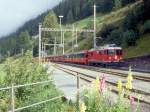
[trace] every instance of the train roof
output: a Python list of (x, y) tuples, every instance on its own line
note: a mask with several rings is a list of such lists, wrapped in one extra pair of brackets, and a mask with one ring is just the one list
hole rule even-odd
[(85, 53), (89, 50), (83, 50), (83, 51), (71, 53), (63, 54), (65, 55), (69, 55), (76, 54)]
[(121, 50), (122, 48), (117, 46), (114, 44), (106, 44), (108, 45), (101, 46), (95, 49), (88, 50), (91, 51), (98, 50), (111, 49), (117, 49)]

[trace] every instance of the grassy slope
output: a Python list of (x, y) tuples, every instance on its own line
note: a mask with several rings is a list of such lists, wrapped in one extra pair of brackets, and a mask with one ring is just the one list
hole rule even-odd
[(124, 58), (132, 57), (139, 56), (143, 55), (150, 54), (150, 33), (148, 34), (146, 34), (141, 37), (137, 42), (137, 46), (131, 47), (127, 47), (129, 48), (124, 49)]
[[(121, 21), (126, 15), (126, 14), (136, 6), (142, 2), (142, 0), (139, 1), (133, 4), (130, 4), (116, 11), (112, 11), (111, 13), (103, 15), (99, 14), (97, 14), (97, 31), (100, 31), (104, 24), (106, 25), (109, 24), (116, 23), (116, 25), (119, 25), (119, 21)], [(87, 18), (76, 22), (74, 23), (73, 23), (76, 27), (81, 29), (83, 28), (87, 28), (89, 24), (92, 25), (93, 23), (93, 16), (91, 16)], [(92, 43), (92, 39), (88, 39), (89, 41), (87, 42), (85, 38), (84, 40), (80, 41), (79, 42), (79, 47), (80, 49), (78, 50), (87, 49), (91, 49), (88, 47), (93, 45), (91, 45)], [(71, 40), (69, 36), (68, 39), (67, 37), (65, 43), (70, 43), (72, 42), (72, 38)], [(66, 49), (69, 49), (65, 52), (70, 52), (71, 50), (69, 45), (66, 45)], [(88, 44), (87, 43), (90, 45), (86, 48), (84, 47)]]

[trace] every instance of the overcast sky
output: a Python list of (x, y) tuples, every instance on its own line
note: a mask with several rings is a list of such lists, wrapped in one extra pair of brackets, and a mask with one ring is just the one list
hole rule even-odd
[(0, 37), (7, 35), (10, 33), (13, 33), (11, 32), (16, 31), (16, 29), (22, 25), (27, 21), (38, 16), (40, 14), (53, 7), (61, 1), (62, 0), (0, 0)]

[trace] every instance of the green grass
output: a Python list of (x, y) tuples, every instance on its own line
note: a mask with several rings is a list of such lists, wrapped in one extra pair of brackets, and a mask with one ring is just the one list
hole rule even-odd
[[(4, 68), (3, 69), (4, 65), (3, 64), (0, 64), (0, 85), (3, 84), (5, 76), (6, 76), (5, 72), (3, 71)], [(2, 87), (0, 86), (0, 87)]]
[(145, 35), (141, 36), (139, 40), (137, 40), (137, 46), (129, 47), (125, 49), (124, 50), (124, 58), (127, 58), (132, 57), (145, 55), (150, 54), (150, 33), (148, 34), (143, 34)]

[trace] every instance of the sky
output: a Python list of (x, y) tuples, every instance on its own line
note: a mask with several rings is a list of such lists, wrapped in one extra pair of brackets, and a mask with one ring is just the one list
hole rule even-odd
[(0, 37), (5, 36), (15, 31), (26, 22), (36, 17), (40, 14), (44, 12), (48, 9), (50, 9), (59, 3), (62, 0), (0, 0)]

